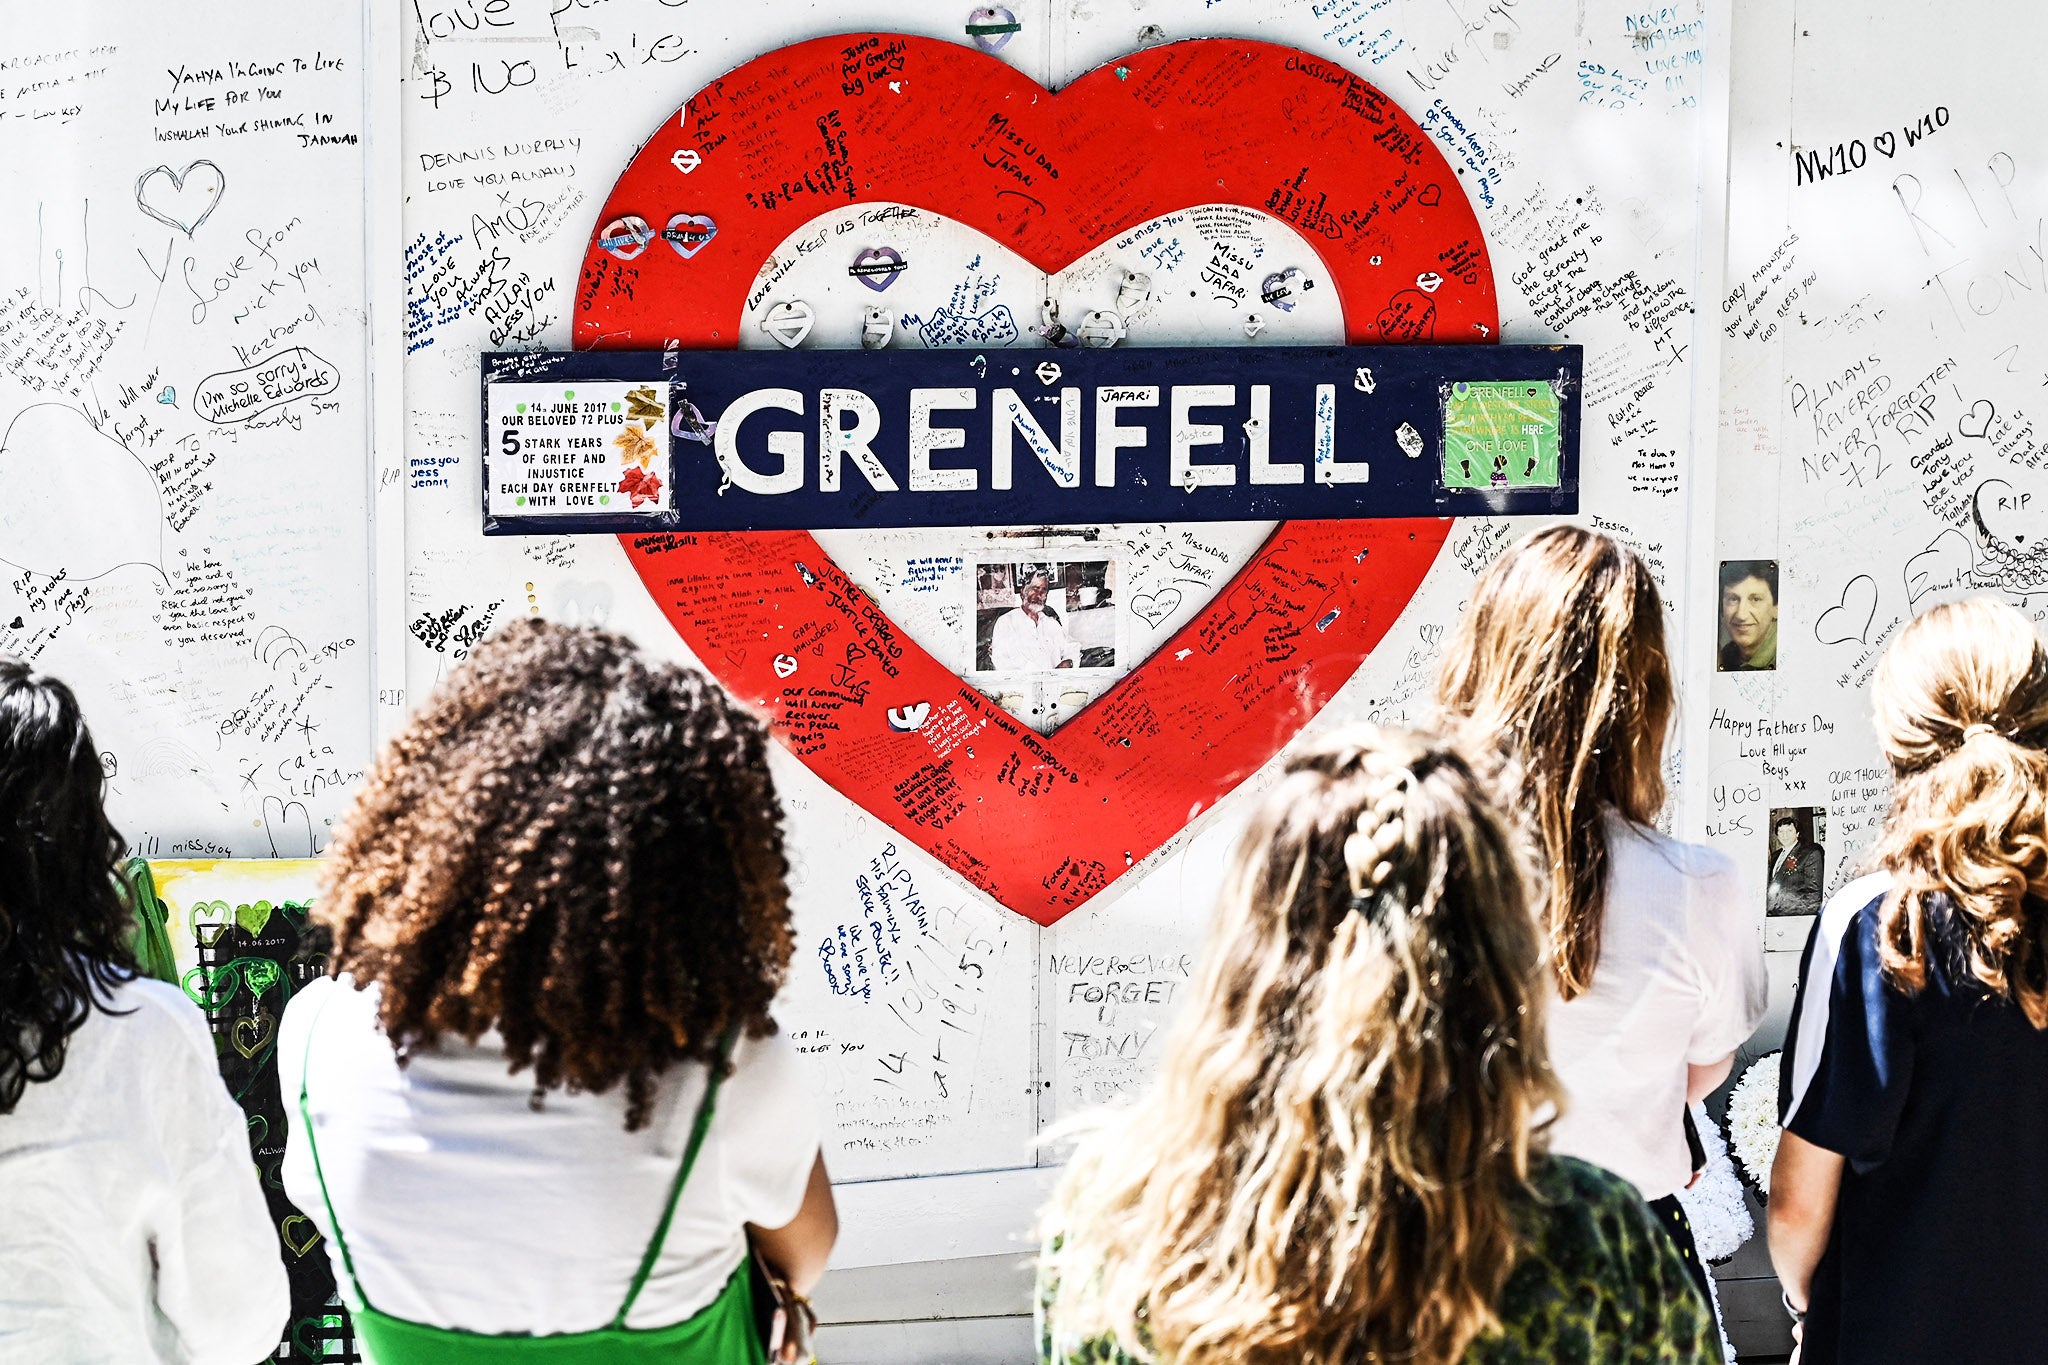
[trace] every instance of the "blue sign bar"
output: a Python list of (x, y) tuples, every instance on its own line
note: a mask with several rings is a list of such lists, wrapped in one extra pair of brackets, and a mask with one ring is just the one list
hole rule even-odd
[(1403, 346), (1113, 349), (491, 353), (483, 356), (485, 533), (496, 534), (673, 530), (707, 531), (1489, 515), (1558, 515), (1577, 511), (1582, 354), (1578, 346)]

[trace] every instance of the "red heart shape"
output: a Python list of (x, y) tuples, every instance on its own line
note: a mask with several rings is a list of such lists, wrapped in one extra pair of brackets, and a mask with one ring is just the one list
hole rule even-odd
[[(905, 203), (943, 214), (1006, 243), (1043, 270), (1055, 271), (1125, 230), (1176, 209), (1231, 202), (1274, 214), (1315, 243), (1344, 307), (1350, 341), (1490, 339), (1499, 327), (1483, 234), (1448, 165), (1416, 123), (1363, 79), (1303, 52), (1244, 40), (1197, 40), (1156, 47), (1096, 70), (1054, 96), (997, 60), (947, 43), (901, 35), (855, 35), (796, 44), (746, 64), (697, 94), (641, 148), (596, 219), (664, 215), (676, 204), (717, 221), (719, 235), (691, 262), (661, 252), (622, 262), (592, 243), (583, 265), (574, 335), (579, 348), (731, 347), (762, 261), (810, 218), (849, 202)], [(734, 693), (766, 710), (783, 742), (826, 781), (1008, 907), (1049, 925), (1151, 854), (1280, 750), (1353, 674), (1406, 606), (1445, 541), (1446, 520), (1285, 522), (1230, 584), (1158, 652), (1050, 738), (1034, 734), (907, 639), (806, 533), (669, 534), (621, 537), (647, 589), (693, 653)], [(686, 179), (674, 159), (687, 148), (703, 159)], [(800, 663), (786, 682), (770, 661), (784, 653)], [(1419, 275), (1445, 275), (1434, 295), (1415, 290)]]

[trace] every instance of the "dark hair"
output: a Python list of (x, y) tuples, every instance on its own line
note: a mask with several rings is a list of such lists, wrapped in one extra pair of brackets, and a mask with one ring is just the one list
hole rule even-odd
[(12, 1113), (29, 1083), (49, 1081), (61, 1072), (70, 1038), (96, 1007), (107, 1011), (112, 988), (135, 973), (131, 915), (115, 875), (126, 845), (109, 821), (102, 802), (104, 779), (98, 754), (71, 689), (17, 661), (0, 656), (0, 1114)]
[(1811, 808), (1781, 808), (1770, 824), (1774, 833), (1779, 826), (1789, 824), (1794, 827), (1797, 843), (1801, 845), (1816, 845), (1814, 817)]
[(1752, 578), (1765, 582), (1775, 605), (1778, 598), (1778, 563), (1772, 560), (1735, 560), (1723, 562), (1720, 569), (1719, 590), (1725, 592), (1735, 585)]
[(382, 750), (331, 847), (315, 917), (334, 930), (334, 967), (381, 986), (380, 1021), (399, 1054), (451, 1032), (472, 1041), (495, 1026), (515, 1070), (532, 1066), (537, 1087), (601, 1092), (624, 1080), (629, 1130), (646, 1125), (662, 1071), (679, 1060), (715, 1063), (727, 1031), (771, 1032), (768, 1010), (793, 952), (779, 809), (766, 763), (766, 728), (699, 671), (649, 660), (616, 634), (523, 619), (486, 640)]

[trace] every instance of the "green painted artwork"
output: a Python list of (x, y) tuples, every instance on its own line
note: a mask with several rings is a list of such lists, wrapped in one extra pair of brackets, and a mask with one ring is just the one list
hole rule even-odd
[(1546, 380), (1457, 382), (1449, 386), (1445, 394), (1442, 484), (1445, 488), (1557, 487), (1560, 480), (1561, 406), (1557, 393)]

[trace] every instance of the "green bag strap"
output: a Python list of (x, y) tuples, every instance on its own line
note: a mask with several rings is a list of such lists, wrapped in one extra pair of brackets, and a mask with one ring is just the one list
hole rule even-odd
[(180, 980), (175, 953), (168, 934), (166, 909), (156, 894), (152, 875), (147, 860), (137, 857), (128, 860), (121, 870), (121, 878), (130, 895), (135, 924), (132, 940), (139, 968), (146, 977), (175, 984)]
[(716, 1059), (708, 1065), (706, 1087), (697, 1111), (691, 1135), (660, 1220), (646, 1249), (626, 1297), (610, 1325), (623, 1330), (626, 1319), (650, 1275), (662, 1249), (680, 1196), (706, 1136), (714, 1113), (716, 1096), (722, 1081), (722, 1071), (734, 1045), (737, 1032), (736, 1025), (721, 1041)]
[(340, 1251), (345, 1270), (359, 1302), (366, 1307), (372, 1307), (357, 1278), (351, 1255), (333, 1206), (319, 1155), (314, 1127), (308, 1102), (308, 1085), (312, 1044), (321, 1017), (334, 992), (343, 989), (338, 982), (330, 982), (328, 996), (324, 998), (308, 1026), (301, 1075), (301, 1085), (298, 1103), (300, 1118), (335, 1242)]

